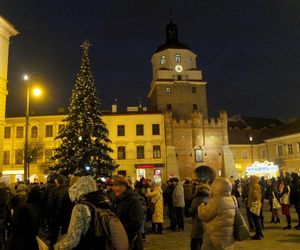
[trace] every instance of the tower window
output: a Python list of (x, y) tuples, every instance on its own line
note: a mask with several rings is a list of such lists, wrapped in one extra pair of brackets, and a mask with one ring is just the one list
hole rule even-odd
[(189, 59), (189, 65), (192, 66), (193, 64), (193, 62), (192, 57), (189, 57), (188, 61)]
[(171, 88), (170, 87), (166, 87), (166, 93), (171, 93)]
[(175, 61), (177, 62), (181, 62), (181, 58), (180, 54), (176, 54), (175, 57)]
[(198, 108), (197, 104), (193, 104), (193, 111), (197, 111), (198, 109)]
[(192, 87), (192, 93), (196, 93), (196, 87)]
[(167, 104), (167, 110), (170, 111), (172, 110), (172, 104)]
[(160, 64), (165, 64), (166, 63), (166, 59), (165, 56), (161, 56), (160, 59)]

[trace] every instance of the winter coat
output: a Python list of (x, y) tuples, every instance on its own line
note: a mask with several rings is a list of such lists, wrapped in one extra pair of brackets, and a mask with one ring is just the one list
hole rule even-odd
[(184, 185), (183, 183), (184, 192), (184, 196), (185, 200), (191, 200), (193, 196), (194, 187), (192, 183), (185, 183)]
[(198, 215), (198, 210), (197, 212), (198, 206), (202, 203), (207, 203), (208, 201), (208, 197), (210, 193), (210, 186), (206, 184), (202, 184), (195, 188), (196, 189), (194, 197), (192, 198), (191, 205), (188, 211), (188, 214), (192, 216), (192, 223), (191, 238), (196, 238), (198, 239), (203, 238), (204, 230), (204, 224), (200, 219)]
[(184, 208), (185, 206), (184, 194), (184, 190), (182, 184), (179, 182), (177, 182), (176, 186), (175, 184), (174, 190), (172, 196), (173, 206), (176, 207)]
[(65, 219), (64, 211), (64, 207), (63, 209), (62, 205), (65, 199), (67, 199), (68, 193), (68, 187), (66, 186), (58, 186), (53, 189), (50, 193), (48, 198), (47, 211), (48, 218), (55, 227), (59, 227), (61, 222), (64, 217)]
[(126, 231), (128, 238), (129, 242), (131, 242), (142, 227), (144, 219), (144, 212), (139, 196), (130, 188), (128, 188), (116, 201), (115, 213), (119, 218), (123, 225)]
[(250, 176), (250, 182), (248, 198), (247, 203), (247, 207), (250, 208), (252, 203), (252, 202), (259, 201), (257, 202), (261, 203), (262, 197), (261, 188), (260, 190), (259, 182), (259, 178), (256, 176)]
[(235, 242), (233, 232), (233, 228), (235, 212), (235, 204), (231, 196), (232, 185), (228, 179), (221, 177), (217, 177), (214, 181), (211, 188), (211, 195), (206, 206), (202, 203), (198, 208), (198, 215), (200, 219), (206, 222), (203, 243), (201, 250), (233, 250)]
[(36, 240), (36, 237), (39, 233), (40, 218), (39, 217), (39, 208), (35, 205), (30, 203), (26, 203), (23, 205), (18, 207), (16, 211), (13, 216), (13, 226), (12, 233), (9, 238), (8, 243), (7, 249), (12, 250), (38, 250), (38, 244)]
[(154, 189), (151, 193), (149, 190), (148, 195), (151, 199), (151, 203), (155, 205), (154, 210), (154, 212), (152, 218), (152, 223), (163, 223), (163, 203), (162, 190), (160, 186), (158, 185), (157, 184), (154, 188)]

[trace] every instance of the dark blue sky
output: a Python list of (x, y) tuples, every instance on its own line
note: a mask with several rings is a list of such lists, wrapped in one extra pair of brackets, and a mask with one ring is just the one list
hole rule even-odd
[(0, 14), (14, 24), (21, 34), (13, 38), (10, 49), (9, 76), (7, 110), (8, 114), (24, 111), (25, 97), (25, 87), (22, 80), (23, 72), (41, 72), (44, 78), (47, 97), (32, 104), (36, 112), (53, 112), (58, 106), (68, 106), (69, 100), (81, 59), (80, 44), (87, 38), (93, 45), (90, 52), (91, 66), (104, 109), (109, 107), (116, 97), (121, 106), (137, 105), (139, 99), (143, 99), (143, 104), (147, 104), (147, 95), (152, 77), (151, 57), (157, 47), (165, 42), (165, 26), (169, 21), (170, 3), (172, 3), (175, 20), (179, 30), (179, 40), (189, 46), (198, 56), (198, 67), (203, 70), (204, 79), (208, 82), (207, 91), (210, 116), (215, 116), (221, 108), (227, 110), (229, 115), (240, 114), (247, 116), (274, 117), (300, 116), (300, 1), (296, 0), (176, 0), (77, 0), (0, 0)]

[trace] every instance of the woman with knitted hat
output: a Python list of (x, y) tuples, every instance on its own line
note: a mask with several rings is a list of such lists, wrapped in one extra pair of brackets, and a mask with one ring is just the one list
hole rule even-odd
[(198, 209), (198, 214), (199, 218), (205, 222), (205, 231), (204, 235), (203, 244), (201, 250), (234, 250), (235, 242), (233, 230), (235, 211), (236, 206), (233, 199), (231, 195), (232, 187), (231, 182), (227, 179), (223, 177), (216, 177), (211, 187), (211, 194), (207, 204), (201, 203)]

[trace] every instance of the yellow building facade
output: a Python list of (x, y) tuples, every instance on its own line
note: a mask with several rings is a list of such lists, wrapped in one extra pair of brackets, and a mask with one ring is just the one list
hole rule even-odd
[(8, 93), (7, 89), (7, 85), (8, 79), (7, 80), (8, 65), (9, 49), (10, 37), (14, 36), (18, 34), (18, 32), (14, 27), (14, 26), (1, 16), (0, 17), (0, 173), (1, 171), (3, 158), (2, 160), (3, 152), (3, 142), (4, 144), (3, 137), (5, 120), (6, 102), (6, 97)]
[[(123, 174), (130, 177), (135, 180), (143, 176), (156, 181), (166, 180), (166, 176), (167, 170), (165, 148), (164, 116), (160, 113), (140, 112), (129, 112), (125, 113), (113, 113), (105, 114), (102, 118), (109, 131), (109, 137), (112, 142), (111, 147), (114, 151), (111, 156), (119, 166), (115, 173)], [(59, 146), (61, 140), (54, 140), (65, 124), (63, 120), (67, 115), (49, 115), (47, 116), (31, 116), (29, 120), (29, 154), (32, 157), (29, 170), (29, 175), (32, 182), (36, 179), (42, 182), (46, 182), (49, 166), (53, 165), (52, 157), (55, 149)], [(3, 159), (4, 157), (2, 174), (6, 181), (13, 182), (23, 178), (24, 170), (23, 171), (25, 134), (25, 117), (12, 117), (6, 119), (5, 125)]]
[[(245, 129), (229, 131), (230, 148), (235, 162), (235, 165), (240, 177), (247, 175), (247, 168), (253, 166), (264, 163), (269, 166), (273, 165), (278, 166), (278, 171), (266, 173), (256, 172), (257, 175), (269, 177), (278, 176), (281, 172), (285, 172), (292, 173), (290, 172), (300, 173), (300, 119), (293, 122), (270, 128), (265, 128), (258, 130)], [(232, 139), (237, 138), (239, 139)]]

